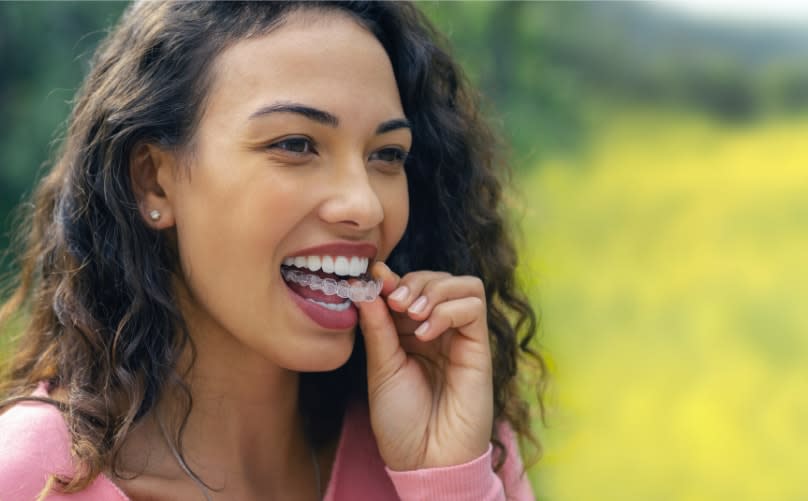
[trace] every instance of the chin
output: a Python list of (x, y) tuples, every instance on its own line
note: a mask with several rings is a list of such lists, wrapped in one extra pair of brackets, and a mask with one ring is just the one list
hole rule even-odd
[(345, 333), (335, 333), (331, 332), (323, 336), (311, 345), (301, 348), (295, 355), (288, 360), (287, 369), (299, 372), (326, 372), (336, 370), (347, 362), (352, 352), (356, 335), (355, 330), (351, 330)]

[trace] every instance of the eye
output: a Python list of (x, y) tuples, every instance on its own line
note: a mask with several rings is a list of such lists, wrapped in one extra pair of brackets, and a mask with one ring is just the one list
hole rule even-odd
[(408, 152), (402, 148), (396, 147), (386, 147), (371, 154), (370, 160), (379, 160), (390, 163), (403, 164), (406, 160)]
[(317, 153), (311, 140), (305, 137), (289, 137), (273, 143), (268, 146), (268, 149), (273, 150), (279, 150), (297, 155), (304, 155), (313, 153)]

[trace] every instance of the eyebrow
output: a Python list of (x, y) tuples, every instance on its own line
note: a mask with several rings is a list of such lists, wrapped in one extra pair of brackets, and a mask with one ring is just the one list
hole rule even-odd
[(410, 122), (405, 118), (401, 118), (397, 119), (394, 119), (383, 122), (377, 127), (376, 132), (377, 135), (403, 128), (412, 129)]
[[(281, 102), (265, 106), (252, 113), (248, 119), (251, 120), (275, 113), (294, 113), (316, 122), (332, 127), (337, 127), (339, 124), (339, 119), (331, 113), (298, 103)], [(377, 126), (375, 133), (378, 135), (402, 128), (411, 129), (411, 123), (405, 118), (397, 118), (383, 122)]]

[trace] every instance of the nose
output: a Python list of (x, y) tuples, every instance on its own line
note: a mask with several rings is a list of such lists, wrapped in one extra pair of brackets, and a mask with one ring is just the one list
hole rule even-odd
[(354, 165), (331, 169), (334, 175), (328, 177), (327, 181), (330, 185), (327, 191), (329, 196), (320, 207), (320, 218), (329, 223), (340, 224), (359, 230), (368, 230), (380, 224), (384, 218), (384, 211), (379, 195), (373, 185), (363, 162), (352, 162)]

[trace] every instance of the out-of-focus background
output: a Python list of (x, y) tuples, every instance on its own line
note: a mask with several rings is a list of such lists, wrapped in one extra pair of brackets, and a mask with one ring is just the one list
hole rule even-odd
[[(486, 112), (510, 144), (518, 189), (508, 195), (509, 210), (522, 230), (521, 278), (542, 316), (540, 347), (553, 370), (547, 428), (535, 425), (545, 453), (529, 473), (539, 500), (807, 500), (808, 492), (808, 314), (808, 158), (808, 9), (795, 2), (701, 2), (672, 0), (664, 3), (420, 3), (448, 36), (460, 61), (486, 98)], [(0, 249), (8, 246), (9, 211), (32, 189), (40, 165), (49, 158), (92, 49), (126, 5), (118, 3), (0, 3)]]

